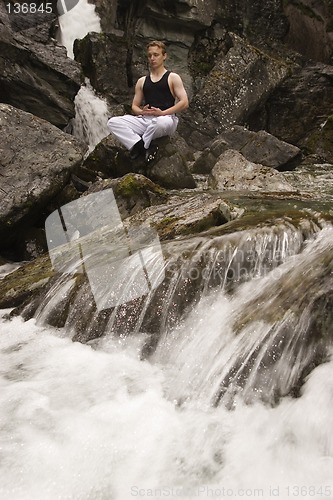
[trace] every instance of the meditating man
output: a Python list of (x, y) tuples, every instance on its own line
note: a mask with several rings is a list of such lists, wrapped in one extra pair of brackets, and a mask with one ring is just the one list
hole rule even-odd
[(108, 127), (117, 139), (129, 150), (132, 159), (136, 159), (141, 155), (145, 155), (146, 163), (150, 163), (154, 160), (158, 147), (151, 142), (157, 138), (173, 134), (177, 127), (179, 119), (176, 114), (188, 107), (188, 98), (181, 77), (177, 74), (166, 69), (164, 65), (167, 56), (165, 44), (160, 41), (151, 41), (147, 47), (147, 51), (150, 73), (138, 79), (135, 88), (135, 93), (132, 103), (132, 110), (135, 115), (128, 115), (112, 117), (108, 120)]

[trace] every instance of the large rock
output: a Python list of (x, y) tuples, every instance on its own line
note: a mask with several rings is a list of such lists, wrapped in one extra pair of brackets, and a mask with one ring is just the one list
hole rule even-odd
[(36, 220), (40, 215), (40, 210), (46, 203), (57, 195), (69, 181), (71, 173), (80, 165), (82, 158), (81, 147), (73, 137), (62, 132), (53, 125), (30, 114), (6, 104), (0, 104), (0, 125), (2, 138), (0, 146), (0, 157), (1, 165), (0, 188), (2, 193), (0, 201), (0, 236), (13, 234), (14, 228), (30, 221)]
[[(166, 198), (159, 188), (142, 176), (135, 176), (129, 175), (122, 179), (111, 181), (97, 185), (88, 194), (96, 192), (100, 189), (113, 189), (119, 210), (124, 218), (124, 225), (129, 230), (135, 227), (144, 225), (148, 222), (156, 230), (160, 241), (169, 240), (176, 236), (195, 234), (209, 228), (223, 224), (232, 218), (233, 203), (224, 202), (218, 194), (195, 195), (187, 197), (173, 196)], [(3, 279), (0, 291), (0, 308), (14, 307), (33, 300), (31, 304), (25, 314), (30, 314), (38, 305), (42, 297), (46, 295), (50, 278), (54, 277), (56, 280), (59, 275), (52, 267), (48, 254), (38, 257), (33, 263), (27, 263)], [(101, 233), (98, 228), (88, 236), (88, 244), (91, 252), (98, 252), (103, 246), (102, 240), (105, 236), (105, 226)], [(136, 205), (140, 198), (147, 207), (136, 212), (129, 206), (132, 200)], [(65, 320), (68, 312), (68, 302), (66, 307), (60, 309), (58, 316)], [(82, 288), (84, 277), (78, 278), (78, 286), (75, 293)], [(72, 294), (66, 295), (64, 299), (66, 303)], [(66, 250), (62, 260), (66, 262)], [(151, 206), (147, 206), (147, 195), (149, 200)], [(151, 204), (158, 201), (159, 205)], [(146, 192), (139, 193), (140, 189)], [(130, 211), (132, 215), (128, 217)], [(111, 226), (113, 221), (109, 221)], [(58, 321), (57, 326), (61, 326)]]
[(191, 101), (191, 106), (183, 115), (180, 131), (189, 143), (193, 143), (202, 149), (210, 139), (214, 138), (223, 130), (235, 124), (243, 124), (254, 110), (259, 106), (286, 77), (289, 71), (286, 63), (282, 60), (277, 59), (242, 40), (239, 36), (233, 35), (233, 47), (219, 59), (205, 80), (202, 88)]
[(317, 128), (305, 138), (304, 142), (304, 146), (306, 150), (309, 155), (315, 155), (318, 162), (325, 164), (333, 164), (333, 115), (329, 115), (325, 117), (320, 127)]
[(171, 189), (192, 188), (197, 187), (195, 181), (187, 165), (187, 158), (189, 154), (189, 149), (184, 141), (176, 134), (171, 137), (163, 137), (155, 141), (159, 146), (159, 151), (154, 163), (151, 167), (147, 166), (143, 158), (139, 158), (135, 160), (131, 160), (129, 153), (111, 134), (102, 140), (84, 161), (84, 167), (87, 169), (97, 173), (102, 177), (120, 177), (131, 172), (143, 173), (147, 177), (161, 186), (167, 188)]
[(236, 217), (236, 211), (233, 216), (233, 207), (223, 200), (219, 194), (203, 193), (186, 196), (181, 196), (175, 195), (170, 197), (166, 203), (149, 207), (134, 216), (129, 221), (134, 224), (143, 223), (148, 219), (152, 226), (156, 229), (161, 240), (168, 240), (177, 237), (199, 233), (213, 227), (219, 226)]
[[(330, 119), (333, 99), (333, 66), (319, 63), (309, 62), (295, 68), (292, 73), (268, 98), (263, 107), (258, 107), (248, 121), (250, 128), (256, 130), (264, 128), (273, 135), (285, 141), (296, 145), (306, 150), (308, 138), (316, 133), (320, 136), (320, 132), (326, 121)], [(327, 141), (325, 147), (328, 159), (333, 156), (333, 147), (331, 142)], [(315, 142), (311, 146), (310, 151), (315, 153)], [(323, 145), (319, 143), (319, 150), (322, 156)]]
[(211, 173), (209, 182), (211, 187), (218, 190), (255, 191), (297, 191), (284, 177), (283, 173), (278, 172), (274, 169), (248, 161), (242, 154), (237, 151), (230, 149), (221, 154)]
[(74, 42), (74, 51), (75, 59), (80, 62), (84, 73), (89, 79), (91, 84), (97, 92), (107, 96), (110, 105), (115, 104), (121, 105), (126, 104), (129, 108), (133, 95), (133, 90), (130, 86), (127, 64), (127, 51), (128, 49), (126, 41), (123, 37), (108, 33), (90, 33), (83, 38)]
[(116, 200), (120, 216), (124, 219), (141, 211), (149, 206), (160, 204), (166, 201), (166, 192), (146, 177), (140, 174), (130, 173), (122, 177), (114, 179), (104, 179), (94, 183), (86, 192), (84, 196), (108, 189), (112, 189)]
[(280, 140), (263, 130), (258, 132), (251, 131), (244, 127), (240, 126), (235, 126), (224, 131), (203, 150), (196, 160), (193, 166), (192, 171), (196, 173), (210, 173), (220, 155), (228, 149), (234, 149), (241, 153), (247, 160), (280, 170), (287, 169), (295, 160), (301, 156), (301, 150), (297, 147)]
[(284, 2), (284, 11), (288, 20), (289, 28), (285, 41), (289, 46), (309, 59), (330, 64), (333, 52), (333, 44), (332, 31), (333, 15), (332, 4), (326, 0), (299, 0), (296, 2)]
[(159, 149), (157, 157), (155, 161), (151, 167), (146, 168), (146, 175), (155, 182), (164, 187), (171, 189), (194, 188), (196, 187), (196, 183), (187, 165), (186, 158), (178, 144), (182, 143), (180, 137), (177, 144), (175, 137), (164, 137), (155, 141), (159, 145)]
[(0, 9), (0, 91), (1, 101), (33, 114), (50, 122), (60, 128), (64, 128), (74, 115), (74, 98), (81, 85), (81, 76), (79, 64), (67, 58), (65, 48), (58, 45), (53, 41), (47, 44), (33, 41), (19, 33), (12, 30), (6, 12), (1, 4)]

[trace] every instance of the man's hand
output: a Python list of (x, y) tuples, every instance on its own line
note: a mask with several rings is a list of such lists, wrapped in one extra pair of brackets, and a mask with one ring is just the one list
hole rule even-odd
[(165, 113), (160, 108), (152, 107), (148, 106), (150, 105), (145, 105), (142, 109), (142, 115), (151, 116), (164, 116)]

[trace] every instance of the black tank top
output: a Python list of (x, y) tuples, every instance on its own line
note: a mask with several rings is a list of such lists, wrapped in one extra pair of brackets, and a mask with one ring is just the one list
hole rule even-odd
[(145, 104), (165, 110), (171, 107), (175, 104), (175, 99), (170, 90), (168, 83), (168, 77), (171, 71), (166, 71), (160, 80), (153, 82), (150, 77), (150, 75), (147, 75), (143, 86), (143, 92), (144, 96)]

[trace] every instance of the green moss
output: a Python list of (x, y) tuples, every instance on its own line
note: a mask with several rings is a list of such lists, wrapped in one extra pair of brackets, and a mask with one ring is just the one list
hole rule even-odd
[(158, 233), (160, 240), (165, 240), (173, 238), (175, 235), (175, 227), (179, 219), (180, 218), (178, 218), (174, 216), (168, 216), (158, 221), (154, 226)]
[(54, 273), (48, 253), (35, 261), (26, 264), (7, 276), (1, 281), (0, 302), (0, 308), (14, 307), (22, 303), (27, 297), (31, 295), (33, 291), (44, 285), (54, 274)]
[(131, 197), (140, 193), (145, 189), (148, 189), (153, 192), (157, 194), (161, 195), (165, 194), (165, 190), (158, 186), (147, 180), (147, 183), (144, 182), (137, 178), (135, 174), (130, 173), (121, 178), (118, 183), (115, 189), (116, 195), (126, 197)]
[(121, 179), (117, 185), (116, 190), (116, 194), (125, 197), (130, 197), (134, 195), (139, 193), (141, 190), (142, 186), (140, 186), (136, 179), (134, 175), (130, 174), (128, 174)]

